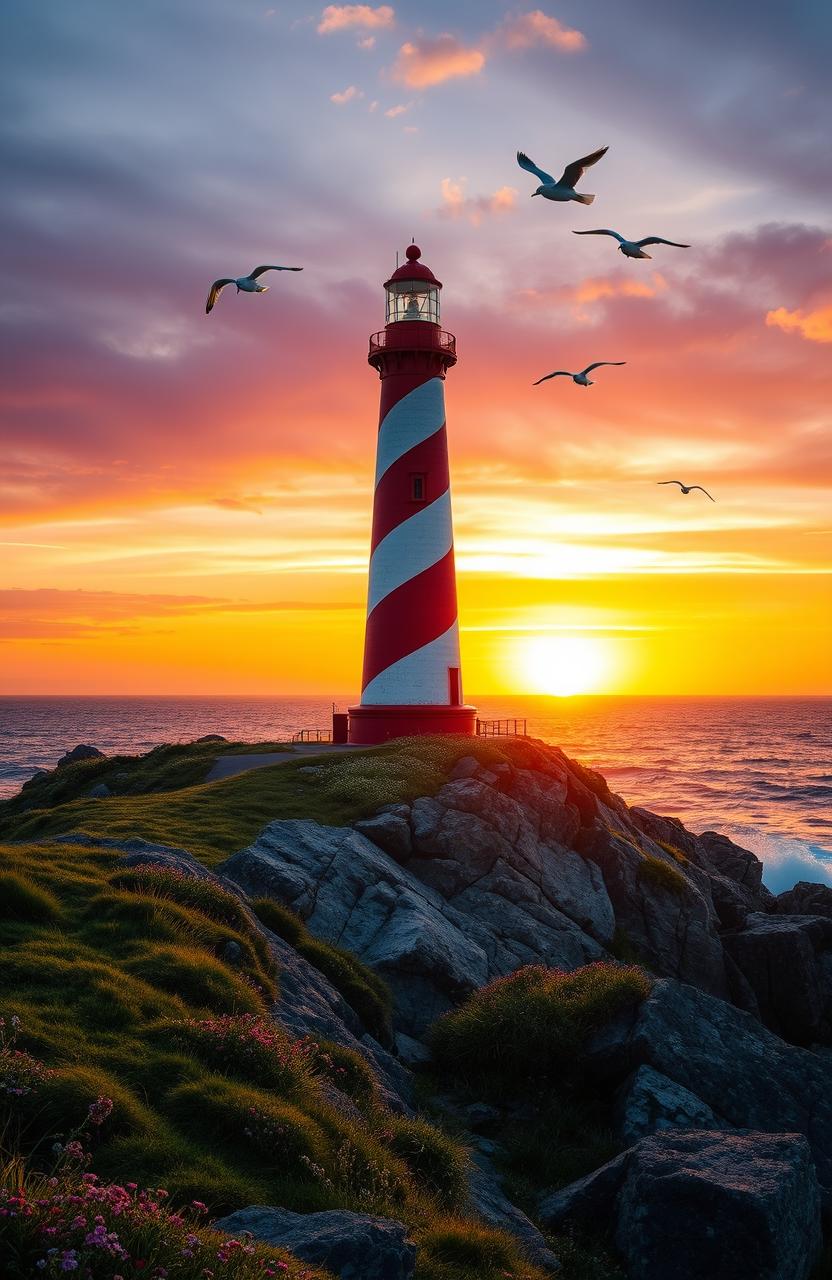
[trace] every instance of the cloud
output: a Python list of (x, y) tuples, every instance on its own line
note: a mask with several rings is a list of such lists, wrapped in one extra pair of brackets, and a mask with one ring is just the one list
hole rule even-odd
[(438, 211), (440, 215), (452, 218), (466, 217), (475, 225), (479, 225), (485, 215), (492, 213), (499, 214), (511, 211), (515, 207), (518, 194), (517, 189), (504, 185), (489, 196), (468, 197), (465, 193), (467, 178), (463, 177), (455, 181), (449, 178), (441, 179), (441, 190), (443, 203)]
[(355, 27), (372, 29), (389, 28), (394, 25), (394, 9), (388, 5), (382, 5), (376, 8), (365, 4), (352, 4), (348, 5), (329, 5), (325, 7), (317, 27), (318, 34), (328, 34), (337, 31)]
[(411, 104), (398, 104), (384, 111), (385, 116), (391, 118), (395, 118), (403, 114), (409, 110)]
[(801, 309), (790, 311), (782, 306), (770, 311), (766, 314), (766, 325), (778, 327), (785, 332), (797, 331), (807, 340), (819, 343), (832, 343), (832, 305), (827, 305), (807, 312)]
[(654, 271), (651, 282), (624, 277), (613, 278), (603, 277), (591, 277), (574, 284), (566, 284), (548, 288), (523, 290), (517, 295), (523, 305), (547, 306), (553, 303), (570, 303), (578, 307), (600, 301), (619, 298), (652, 298), (667, 289), (667, 281), (658, 273)]
[(498, 29), (497, 36), (509, 50), (524, 49), (540, 43), (566, 52), (577, 52), (586, 48), (588, 42), (581, 31), (563, 26), (558, 19), (547, 15), (539, 8), (507, 19)]
[(369, 35), (365, 37), (359, 38), (357, 42), (357, 47), (366, 50), (370, 50), (375, 47), (376, 41), (376, 36)]
[(464, 46), (457, 38), (449, 34), (443, 34), (431, 39), (422, 39), (418, 42), (407, 42), (401, 46), (391, 73), (394, 80), (414, 88), (424, 88), (442, 83), (452, 78), (465, 77), (478, 74), (485, 64), (485, 54), (477, 48)]
[(360, 99), (364, 96), (363, 92), (354, 85), (350, 85), (342, 91), (331, 94), (329, 99), (336, 105), (341, 106), (345, 105), (354, 100)]

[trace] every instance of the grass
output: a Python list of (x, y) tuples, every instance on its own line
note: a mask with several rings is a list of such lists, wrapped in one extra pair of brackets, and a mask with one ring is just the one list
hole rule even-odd
[(644, 854), (638, 866), (638, 872), (639, 880), (644, 881), (654, 887), (665, 891), (678, 897), (682, 897), (687, 893), (689, 886), (685, 876), (675, 867), (652, 855)]
[(475, 992), (460, 1008), (441, 1017), (433, 1027), (430, 1042), (435, 1061), (447, 1074), (464, 1082), (480, 1081), (516, 1094), (518, 1082), (559, 1079), (580, 1074), (580, 1051), (587, 1037), (622, 1010), (639, 1004), (650, 991), (650, 979), (639, 967), (599, 962), (569, 973), (530, 965)]
[(5, 869), (0, 874), (0, 918), (8, 920), (47, 921), (57, 920), (62, 913), (60, 903), (56, 897), (46, 888), (37, 884), (30, 878), (13, 869)]
[(689, 864), (689, 859), (683, 851), (671, 843), (661, 840), (655, 840), (655, 843), (674, 859), (680, 866), (685, 866)]
[[(78, 1131), (100, 1179), (166, 1188), (176, 1206), (198, 1199), (217, 1215), (253, 1203), (279, 1204), (301, 1212), (338, 1208), (399, 1218), (420, 1242), (417, 1280), (498, 1280), (501, 1271), (540, 1280), (508, 1235), (486, 1231), (461, 1215), (467, 1155), (463, 1148), (425, 1119), (395, 1116), (383, 1106), (374, 1076), (362, 1056), (336, 1045), (294, 1040), (268, 1017), (267, 956), (252, 919), (236, 898), (185, 877), (123, 867), (112, 849), (42, 843), (0, 847), (0, 875), (8, 871), (59, 902), (59, 917), (5, 919), (0, 925), (0, 1014), (21, 1019), (20, 1047), (46, 1062), (46, 1074), (25, 1064), (32, 1091), (16, 1098), (1, 1088), (9, 1055), (0, 1047), (0, 1133), (26, 1156), (29, 1180), (49, 1171), (55, 1137), (65, 1144)], [(100, 1097), (112, 1099), (112, 1110), (93, 1131), (88, 1123), (89, 1107)], [(23, 1275), (31, 1274), (31, 1240), (16, 1243)], [(221, 958), (226, 941), (237, 940), (242, 954), (234, 965)], [(473, 1266), (461, 1258), (467, 1232)], [(333, 1085), (346, 1096), (342, 1106)]]
[(392, 1037), (391, 1021), (392, 999), (389, 988), (383, 979), (348, 951), (313, 937), (301, 919), (287, 907), (266, 897), (252, 901), (252, 909), (263, 924), (288, 942), (311, 964), (327, 977), (357, 1014), (371, 1034), (383, 1044), (390, 1045)]
[[(404, 739), (364, 752), (298, 757), (297, 761), (251, 771), (211, 784), (200, 782), (217, 750), (216, 744), (160, 748), (144, 757), (132, 758), (143, 789), (92, 801), (86, 794), (93, 782), (102, 780), (94, 770), (101, 762), (82, 762), (65, 768), (70, 776), (45, 789), (36, 786), (0, 805), (0, 839), (31, 840), (73, 832), (122, 840), (134, 837), (187, 849), (210, 867), (250, 842), (273, 819), (308, 818), (330, 825), (342, 825), (372, 814), (384, 803), (409, 802), (419, 796), (432, 794), (444, 783), (457, 758), (473, 754), (485, 765), (508, 759), (523, 767), (544, 759), (544, 749), (520, 740), (498, 746), (490, 741), (445, 735), (418, 740)], [(82, 787), (73, 772), (87, 768)], [(305, 772), (311, 765), (320, 768), (314, 775)], [(245, 744), (235, 744), (234, 751), (246, 751)]]

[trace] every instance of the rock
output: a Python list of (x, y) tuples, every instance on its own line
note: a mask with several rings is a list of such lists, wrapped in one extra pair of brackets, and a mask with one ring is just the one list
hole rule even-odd
[(460, 1113), (470, 1129), (477, 1131), (489, 1128), (499, 1123), (502, 1118), (502, 1113), (497, 1107), (481, 1102), (475, 1102), (461, 1108)]
[(623, 1082), (639, 1065), (647, 1065), (696, 1096), (731, 1128), (777, 1133), (802, 1133), (809, 1139), (821, 1184), (832, 1185), (832, 1057), (787, 1044), (749, 1014), (690, 986), (671, 980), (656, 981), (648, 998), (633, 1012), (614, 1021), (586, 1043), (586, 1071), (610, 1083)]
[(431, 1059), (431, 1053), (423, 1043), (401, 1032), (394, 1037), (396, 1052), (400, 1061), (410, 1068), (414, 1069), (427, 1064)]
[(249, 1231), (255, 1239), (284, 1247), (302, 1261), (326, 1268), (341, 1280), (412, 1280), (415, 1269), (416, 1246), (407, 1240), (407, 1229), (403, 1224), (390, 1219), (343, 1211), (329, 1211), (305, 1214), (267, 1206), (249, 1206), (215, 1222), (213, 1229), (236, 1236)]
[(828, 1043), (832, 1037), (832, 977), (824, 961), (832, 959), (832, 919), (821, 916), (797, 916), (755, 913), (749, 915), (742, 930), (726, 933), (723, 937), (723, 945), (740, 970), (753, 991), (762, 1020), (784, 1038), (798, 1044)]
[(625, 1259), (630, 1280), (701, 1280), (736, 1280), (740, 1275), (762, 1280), (807, 1280), (821, 1248), (820, 1194), (806, 1138), (792, 1134), (693, 1132), (667, 1133), (644, 1139), (632, 1152), (624, 1183), (618, 1198), (615, 1243)]
[(503, 1191), (501, 1183), (486, 1153), (478, 1152), (473, 1158), (468, 1177), (470, 1207), (488, 1224), (511, 1234), (521, 1245), (529, 1261), (553, 1275), (561, 1269), (559, 1261), (549, 1248), (543, 1236), (526, 1215), (508, 1200)]
[(659, 973), (681, 979), (716, 995), (728, 995), (728, 987), (722, 949), (712, 904), (668, 855), (656, 845), (648, 857), (668, 868), (670, 885), (657, 881), (645, 874), (646, 854), (625, 831), (611, 830), (600, 824), (581, 832), (579, 848), (585, 857), (599, 866), (614, 909), (616, 923), (632, 941), (644, 962)]
[(235, 939), (228, 939), (222, 947), (220, 954), (221, 959), (226, 963), (232, 966), (238, 966), (243, 956), (243, 951), (241, 946)]
[(412, 851), (412, 842), (410, 826), (406, 818), (394, 812), (387, 811), (354, 823), (355, 829), (400, 863), (407, 861)]
[(808, 1144), (801, 1135), (690, 1130), (673, 1130), (647, 1137), (593, 1174), (554, 1194), (542, 1197), (539, 1207), (540, 1221), (552, 1231), (577, 1223), (611, 1223), (616, 1247), (622, 1254), (630, 1280), (729, 1280), (753, 1276), (755, 1280), (807, 1280), (821, 1247), (821, 1198)]
[(800, 881), (792, 888), (775, 896), (773, 908), (776, 912), (788, 915), (804, 915), (821, 916), (832, 920), (832, 886), (824, 884), (817, 884)]
[(689, 1090), (646, 1065), (641, 1065), (625, 1084), (617, 1099), (614, 1113), (617, 1131), (628, 1146), (634, 1144), (643, 1137), (661, 1130), (677, 1128), (722, 1129), (727, 1127), (704, 1102)]
[(102, 782), (92, 787), (88, 793), (91, 798), (108, 798), (112, 793), (108, 785)]
[(773, 905), (773, 896), (762, 883), (763, 865), (760, 859), (750, 851), (738, 846), (727, 837), (714, 831), (706, 831), (698, 837), (699, 844), (705, 851), (710, 862), (719, 872), (743, 886), (756, 896), (759, 909), (765, 909)]
[[(402, 867), (355, 829), (320, 826), (312, 821), (291, 820), (271, 822), (251, 846), (226, 861), (218, 870), (253, 896), (270, 895), (287, 903), (303, 917), (314, 934), (345, 946), (386, 976), (394, 992), (396, 1029), (416, 1038), (439, 1015), (493, 977), (513, 971), (520, 964), (534, 960), (573, 967), (604, 955), (600, 947), (566, 916), (540, 900), (540, 892), (530, 879), (512, 875), (506, 865), (497, 866), (483, 883), (449, 901), (414, 871), (425, 864), (417, 857)], [(433, 801), (425, 800), (414, 805), (414, 841), (427, 812)], [(459, 813), (459, 832), (466, 831), (472, 819)], [(594, 888), (587, 870), (586, 885), (601, 898), (604, 887)], [(468, 844), (461, 864), (464, 875)]]
[(215, 742), (220, 743), (225, 743), (229, 742), (229, 739), (220, 734), (206, 734), (195, 740), (198, 744)]
[(42, 780), (49, 777), (52, 771), (42, 769), (38, 769), (27, 779), (21, 784), (21, 791), (25, 790), (30, 787), (36, 785)]
[(106, 758), (104, 753), (95, 747), (85, 744), (80, 744), (66, 753), (57, 761), (56, 768), (60, 768), (66, 765), (70, 764), (83, 760), (99, 758)]
[(450, 776), (451, 780), (456, 780), (468, 778), (473, 776), (479, 771), (480, 767), (479, 761), (474, 756), (462, 756), (456, 763), (451, 771)]
[[(192, 855), (183, 849), (152, 843), (135, 836), (124, 840), (116, 838), (91, 836), (82, 832), (64, 834), (49, 838), (56, 842), (83, 846), (107, 848), (126, 854), (122, 861), (123, 865), (130, 867), (145, 865), (159, 865), (182, 874), (212, 881), (218, 879)], [(235, 892), (240, 892), (233, 886)]]

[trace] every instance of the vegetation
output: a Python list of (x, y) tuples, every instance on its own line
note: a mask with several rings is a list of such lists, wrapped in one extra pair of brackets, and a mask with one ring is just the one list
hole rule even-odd
[(390, 1044), (392, 1000), (389, 988), (382, 978), (367, 967), (350, 952), (312, 936), (301, 919), (287, 907), (270, 899), (258, 899), (251, 903), (252, 909), (263, 924), (292, 945), (307, 961), (324, 974), (358, 1015), (371, 1034), (384, 1044)]
[[(187, 1206), (196, 1199), (215, 1215), (252, 1203), (275, 1203), (300, 1211), (341, 1208), (378, 1213), (405, 1221), (419, 1245), (418, 1280), (498, 1280), (504, 1275), (542, 1280), (508, 1237), (452, 1215), (461, 1213), (466, 1152), (425, 1120), (394, 1116), (382, 1105), (374, 1078), (363, 1057), (340, 1046), (291, 1038), (266, 1015), (276, 979), (252, 918), (236, 897), (209, 883), (155, 868), (124, 869), (115, 850), (97, 847), (41, 843), (0, 846), (0, 871), (53, 896), (60, 910), (32, 920), (20, 914), (0, 924), (0, 964), (6, 989), (7, 1039), (0, 1034), (0, 1132), (8, 1160), (3, 1193), (43, 1202), (2, 1229), (8, 1275), (57, 1274), (63, 1259), (87, 1263), (85, 1239), (98, 1229), (111, 1240), (110, 1271), (101, 1271), (105, 1250), (90, 1263), (91, 1276), (154, 1274), (138, 1262), (188, 1280), (210, 1269), (216, 1276), (317, 1275), (274, 1250), (229, 1245), (192, 1223)], [(62, 1213), (71, 1196), (87, 1197), (87, 1185), (98, 1189), (83, 1231)], [(54, 1215), (56, 1254), (46, 1255), (42, 1232), (45, 1212)], [(468, 1232), (473, 1265), (449, 1242)], [(136, 1186), (164, 1187), (170, 1200), (155, 1192), (142, 1198)], [(51, 1167), (57, 1141), (64, 1163), (56, 1175)], [(50, 1174), (59, 1180), (46, 1194), (42, 1178)], [(117, 1225), (108, 1206), (111, 1196), (121, 1215)], [(229, 941), (237, 943), (233, 961), (227, 959)], [(90, 1164), (98, 1180), (83, 1181)], [(73, 1168), (63, 1159), (75, 1151)]]
[(654, 842), (675, 860), (681, 866), (686, 866), (689, 862), (687, 855), (680, 849), (671, 843), (661, 840), (657, 840)]
[(465, 1082), (476, 1081), (515, 1093), (518, 1081), (562, 1080), (580, 1073), (580, 1051), (588, 1036), (624, 1009), (636, 1006), (649, 994), (650, 978), (638, 967), (599, 962), (569, 973), (540, 966), (527, 966), (478, 990), (460, 1008), (440, 1018), (431, 1032), (431, 1046), (436, 1062), (451, 1076)]
[(684, 875), (674, 866), (653, 855), (645, 854), (638, 866), (638, 873), (640, 880), (646, 881), (653, 886), (680, 897), (687, 893), (688, 883)]

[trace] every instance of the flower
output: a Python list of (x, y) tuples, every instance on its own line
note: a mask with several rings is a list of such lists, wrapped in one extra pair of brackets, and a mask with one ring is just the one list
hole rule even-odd
[(90, 1104), (88, 1111), (88, 1119), (90, 1123), (96, 1126), (102, 1125), (109, 1117), (113, 1109), (113, 1100), (107, 1097), (99, 1096), (96, 1102)]

